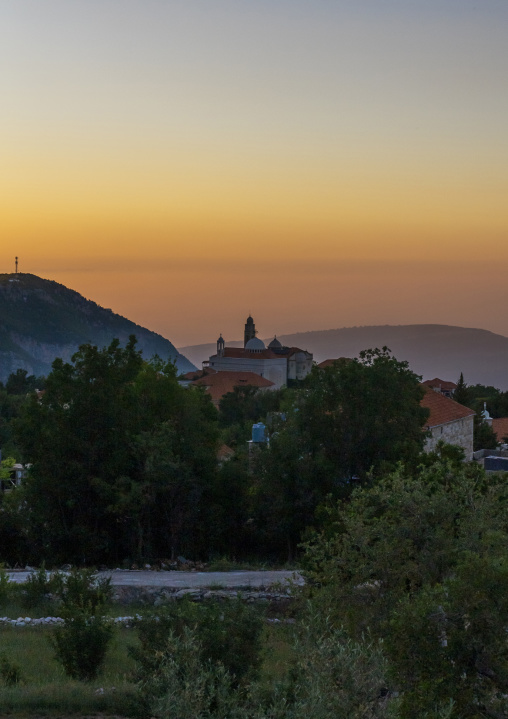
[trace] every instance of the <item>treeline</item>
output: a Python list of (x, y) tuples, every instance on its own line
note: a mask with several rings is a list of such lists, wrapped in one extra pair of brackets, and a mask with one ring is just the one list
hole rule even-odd
[[(300, 388), (262, 394), (245, 387), (224, 397), (218, 412), (202, 389), (179, 386), (174, 366), (157, 358), (144, 362), (133, 337), (123, 349), (117, 340), (104, 349), (84, 344), (69, 363), (56, 360), (41, 393), (29, 392), (36, 381), (19, 372), (2, 391), (2, 398), (16, 397), (15, 416), (5, 424), (16, 459), (32, 466), (21, 486), (2, 496), (0, 511), (0, 560), (13, 564), (45, 562), (49, 566), (65, 562), (82, 565), (111, 565), (139, 563), (180, 556), (201, 560), (224, 556), (239, 560), (293, 560), (304, 535), (321, 525), (325, 507), (333, 500), (347, 498), (355, 487), (371, 485), (401, 462), (414, 469), (427, 460), (422, 453), (425, 438), (422, 428), (427, 415), (420, 405), (422, 390), (417, 376), (384, 349), (364, 352), (359, 359), (339, 362), (325, 370), (315, 369)], [(249, 449), (248, 442), (253, 421), (266, 421), (270, 442)], [(230, 460), (220, 459), (220, 447), (225, 443), (236, 451)], [(10, 394), (16, 380), (26, 395)]]
[(508, 391), (503, 391), (492, 386), (487, 386), (479, 384), (468, 385), (461, 372), (454, 395), (454, 399), (460, 403), (478, 412), (483, 411), (485, 403), (490, 414), (493, 418), (508, 417)]

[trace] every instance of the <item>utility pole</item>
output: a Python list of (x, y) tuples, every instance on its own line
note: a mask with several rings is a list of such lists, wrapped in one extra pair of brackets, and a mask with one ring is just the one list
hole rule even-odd
[(16, 255), (15, 260), (15, 270), (16, 276), (18, 273), (18, 258)]

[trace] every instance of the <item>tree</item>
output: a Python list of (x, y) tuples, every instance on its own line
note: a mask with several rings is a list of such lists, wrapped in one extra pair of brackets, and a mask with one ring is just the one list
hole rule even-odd
[(359, 360), (345, 360), (323, 370), (315, 368), (307, 380), (305, 389), (288, 394), (284, 415), (276, 423), (271, 435), (269, 448), (260, 453), (255, 482), (260, 505), (260, 515), (265, 517), (265, 527), (280, 544), (283, 536), (288, 550), (291, 557), (305, 527), (312, 524), (316, 508), (330, 494), (336, 497), (347, 497), (355, 486), (373, 481), (378, 476), (401, 461), (416, 463), (424, 444), (425, 438), (422, 428), (428, 412), (419, 405), (423, 394), (419, 377), (410, 370), (407, 363), (398, 361), (384, 348), (362, 352)]
[[(162, 552), (165, 556), (176, 550), (182, 537), (170, 523), (182, 509), (177, 507), (181, 484), (192, 484), (194, 493), (190, 495), (195, 504), (192, 522), (186, 527), (187, 535), (194, 531), (207, 474), (214, 469), (217, 434), (213, 418), (215, 411), (205, 393), (186, 391), (178, 385), (174, 365), (156, 360), (145, 364), (136, 348), (136, 339), (132, 336), (124, 349), (116, 339), (104, 350), (92, 345), (82, 345), (69, 364), (57, 359), (47, 380), (46, 391), (40, 402), (34, 396), (17, 423), (18, 439), (32, 468), (23, 490), (33, 551), (38, 558), (79, 563), (116, 562)], [(168, 532), (167, 521), (173, 528)]]
[(488, 478), (480, 467), (471, 464), (455, 470), (445, 460), (425, 468), (415, 476), (401, 469), (369, 488), (355, 490), (348, 503), (341, 503), (330, 509), (330, 521), (325, 530), (308, 543), (306, 552), (308, 592), (322, 614), (330, 616), (333, 625), (345, 627), (358, 641), (364, 633), (382, 641), (388, 662), (389, 687), (402, 695), (401, 716), (422, 717), (438, 708), (453, 704), (452, 717), (505, 716), (508, 706), (503, 696), (508, 692), (508, 648), (505, 638), (508, 619), (508, 531), (507, 489), (505, 479)]
[(258, 387), (248, 386), (236, 386), (233, 391), (229, 392), (221, 398), (219, 405), (219, 424), (223, 431), (223, 437), (226, 444), (237, 445), (250, 440), (252, 424), (265, 419), (268, 414), (278, 411), (284, 394), (283, 390), (260, 391)]
[(497, 437), (490, 424), (484, 420), (481, 412), (478, 410), (474, 417), (473, 432), (473, 447), (474, 451), (485, 449), (496, 449), (498, 446), (498, 442)]
[(469, 406), (471, 400), (467, 385), (464, 380), (463, 374), (461, 371), (457, 384), (456, 388), (453, 395), (453, 399), (460, 404), (465, 406)]
[(37, 389), (42, 389), (44, 384), (44, 378), (40, 377), (38, 378), (33, 375), (29, 375), (26, 369), (18, 369), (15, 373), (11, 373), (8, 378), (5, 387), (8, 394), (20, 395), (24, 395)]

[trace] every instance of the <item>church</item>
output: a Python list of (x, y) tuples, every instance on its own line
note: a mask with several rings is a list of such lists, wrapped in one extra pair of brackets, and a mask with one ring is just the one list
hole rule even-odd
[(286, 347), (275, 337), (266, 347), (263, 341), (258, 338), (253, 318), (249, 316), (245, 324), (244, 335), (244, 348), (226, 347), (222, 334), (217, 341), (217, 349), (216, 354), (211, 356), (208, 361), (203, 361), (203, 368), (215, 371), (253, 372), (274, 383), (272, 389), (278, 389), (287, 384), (289, 380), (301, 380), (309, 374), (313, 365), (313, 354), (296, 347)]

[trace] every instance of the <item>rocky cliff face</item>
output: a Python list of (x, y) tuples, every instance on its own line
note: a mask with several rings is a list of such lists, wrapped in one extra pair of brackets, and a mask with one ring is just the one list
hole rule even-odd
[(9, 374), (19, 368), (26, 369), (30, 374), (45, 375), (50, 371), (53, 360), (58, 357), (68, 361), (81, 344), (91, 342), (100, 346), (106, 346), (116, 337), (124, 345), (131, 334), (136, 335), (139, 347), (147, 359), (157, 353), (161, 358), (175, 361), (178, 371), (185, 372), (196, 368), (166, 339), (120, 316), (60, 284), (28, 274), (0, 275), (0, 380), (5, 381)]

